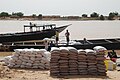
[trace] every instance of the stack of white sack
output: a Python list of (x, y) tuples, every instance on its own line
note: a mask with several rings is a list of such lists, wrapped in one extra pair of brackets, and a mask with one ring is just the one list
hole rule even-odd
[(51, 53), (46, 51), (45, 49), (15, 49), (15, 53), (11, 56), (9, 56), (5, 58), (4, 57), (4, 61), (8, 67), (15, 68), (34, 68), (45, 69), (49, 69), (50, 67), (50, 63)]
[(104, 51), (108, 50), (104, 47), (102, 46), (95, 46), (93, 49), (98, 53), (102, 53), (102, 54), (106, 52)]

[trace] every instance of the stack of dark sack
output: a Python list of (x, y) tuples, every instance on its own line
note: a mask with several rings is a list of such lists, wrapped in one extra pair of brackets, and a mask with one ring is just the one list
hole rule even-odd
[(68, 63), (69, 59), (68, 54), (69, 56), (69, 51), (67, 47), (60, 47), (60, 54), (59, 67), (60, 75), (62, 76), (69, 75), (69, 67)]
[(64, 47), (56, 48), (52, 47), (51, 51), (51, 55), (50, 68), (50, 74), (54, 76), (62, 76), (73, 75), (77, 75), (78, 73), (78, 67), (77, 62), (78, 56), (77, 58), (78, 53), (77, 49), (76, 49), (72, 47)]
[(78, 70), (80, 75), (87, 75), (88, 74), (87, 69), (87, 58), (86, 51), (81, 49), (82, 50), (78, 50)]
[(50, 75), (53, 76), (59, 76), (60, 72), (59, 74), (59, 65), (60, 53), (60, 49), (55, 47), (54, 46), (51, 50), (51, 54), (50, 65)]
[(97, 68), (96, 64), (97, 66), (96, 55), (95, 51), (88, 49), (85, 50), (87, 54), (87, 58), (88, 70), (88, 75), (98, 75), (96, 74), (97, 72)]
[(47, 51), (44, 49), (16, 49), (14, 54), (11, 56), (5, 57), (4, 61), (8, 67), (15, 68), (34, 68), (45, 69), (49, 69), (50, 67), (50, 62), (49, 64), (50, 60), (51, 53)]
[(68, 61), (69, 67), (69, 75), (78, 75), (78, 53), (77, 49), (76, 49), (72, 47), (68, 47), (69, 53), (68, 57), (69, 59), (69, 63)]
[(54, 76), (60, 76), (75, 75), (104, 75), (105, 77), (106, 73), (106, 69), (104, 61), (104, 53), (106, 53), (102, 50), (99, 50), (99, 48), (94, 48), (94, 50), (89, 49), (83, 50), (82, 49), (77, 51), (78, 50), (72, 47), (63, 47), (57, 48), (53, 47), (51, 50), (51, 54), (50, 67), (50, 74)]
[(96, 54), (97, 68), (97, 74), (99, 75), (106, 76), (106, 67), (104, 62), (105, 58), (104, 55), (105, 57), (105, 50), (107, 49), (101, 46), (97, 46), (95, 47), (94, 48), (95, 52), (96, 50)]

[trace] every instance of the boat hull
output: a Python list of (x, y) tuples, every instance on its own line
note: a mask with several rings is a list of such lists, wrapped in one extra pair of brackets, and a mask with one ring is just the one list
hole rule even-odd
[(13, 42), (25, 41), (36, 40), (41, 40), (45, 38), (52, 38), (50, 37), (55, 36), (56, 29), (58, 32), (61, 32), (70, 25), (67, 25), (65, 26), (58, 27), (56, 28), (43, 30), (41, 31), (27, 32), (20, 33), (8, 34), (1, 34), (0, 37), (0, 43)]
[[(120, 38), (116, 38), (114, 39), (101, 39), (89, 40), (88, 39), (86, 43), (83, 43), (85, 41), (81, 40), (76, 40), (74, 41), (79, 42), (82, 44), (70, 44), (68, 45), (64, 44), (62, 45), (58, 44), (57, 46), (55, 45), (51, 47), (55, 47), (66, 47), (70, 46), (75, 48), (78, 49), (92, 49), (96, 46), (102, 46), (106, 48), (108, 50), (114, 50), (112, 49), (116, 50), (120, 50)], [(9, 47), (8, 51), (14, 51), (12, 50), (17, 49), (32, 48), (39, 49), (43, 49), (46, 47), (43, 45), (39, 45), (42, 43), (40, 42), (41, 43), (37, 42), (32, 42), (32, 44), (28, 42), (27, 42), (23, 44), (18, 42), (18, 45), (17, 43), (13, 45), (11, 44), (5, 44), (5, 46), (0, 46), (3, 47)], [(51, 46), (49, 46), (49, 50), (50, 50)], [(5, 49), (7, 48), (2, 48)], [(1, 50), (4, 51), (6, 50)], [(34, 44), (35, 43), (37, 44)]]
[[(89, 44), (85, 45), (61, 45), (55, 46), (55, 45), (51, 47), (67, 47), (69, 46), (70, 48), (70, 46), (75, 48), (79, 50), (80, 49), (92, 49), (96, 46), (102, 46), (106, 48), (108, 50), (120, 50), (120, 43), (109, 43), (105, 44), (91, 44), (87, 45)], [(46, 47), (43, 45), (9, 45), (9, 50), (12, 51), (15, 49), (19, 49), (30, 48), (40, 49), (44, 49)], [(51, 46), (49, 46), (49, 50), (50, 50)]]
[(41, 40), (45, 38), (50, 38), (55, 35), (55, 31), (53, 30), (49, 31), (39, 32), (27, 33), (29, 34), (25, 33), (24, 35), (14, 35), (10, 36), (12, 35), (8, 36), (4, 36), (0, 37), (0, 43), (9, 42), (14, 42), (21, 41), (34, 40)]

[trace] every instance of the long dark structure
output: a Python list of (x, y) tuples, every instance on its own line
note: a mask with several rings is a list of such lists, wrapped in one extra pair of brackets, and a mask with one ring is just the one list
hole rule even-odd
[[(15, 42), (22, 41), (37, 40), (41, 40), (45, 38), (50, 38), (55, 35), (55, 32), (58, 31), (59, 33), (69, 26), (70, 25), (72, 24), (62, 26), (58, 27), (57, 28), (55, 24), (47, 24), (41, 25), (31, 24), (29, 25), (24, 25), (24, 32), (18, 33), (14, 33), (4, 34), (0, 34), (0, 43), (3, 43), (1, 44), (8, 42)], [(25, 31), (25, 28), (30, 28), (30, 31), (28, 32)], [(34, 32), (34, 27), (36, 29)]]
[(83, 41), (85, 40), (74, 40), (78, 43), (80, 44), (70, 45), (68, 46), (72, 46), (78, 49), (93, 49), (93, 47), (98, 46), (102, 46), (106, 48), (108, 49), (106, 50), (113, 50), (111, 49), (118, 50), (120, 49), (120, 38), (115, 38), (111, 39), (101, 39), (87, 40)]
[[(101, 39), (87, 40), (86, 41), (82, 40), (72, 40), (77, 43), (72, 44), (71, 41), (69, 45), (66, 45), (66, 43), (60, 43), (56, 46), (56, 45), (53, 46), (49, 46), (49, 50), (51, 47), (66, 47), (68, 46), (75, 47), (77, 49), (93, 49), (93, 47), (98, 46), (102, 46), (106, 48), (108, 49), (106, 50), (112, 50), (112, 49), (116, 50), (120, 50), (120, 38), (115, 38), (111, 39)], [(44, 43), (44, 41), (42, 42), (25, 42), (24, 44), (21, 42), (17, 43), (17, 42), (13, 44), (15, 45), (7, 45), (9, 46), (9, 50), (12, 51), (15, 49), (20, 49), (29, 48), (33, 48), (40, 49), (40, 48), (44, 49), (46, 47), (44, 45), (40, 45)]]

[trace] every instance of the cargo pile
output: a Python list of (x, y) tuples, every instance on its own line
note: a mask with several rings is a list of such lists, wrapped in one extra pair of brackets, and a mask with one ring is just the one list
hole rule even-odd
[(50, 62), (49, 64), (50, 60), (51, 56), (50, 58), (51, 55), (49, 51), (48, 53), (45, 49), (16, 49), (14, 54), (11, 56), (6, 57), (4, 60), (4, 61), (6, 64), (8, 66), (12, 68), (29, 68), (44, 69), (49, 69), (50, 67)]
[(68, 49), (64, 47), (60, 47), (60, 54), (59, 65), (59, 69), (60, 73), (59, 71), (60, 75), (68, 75), (69, 69), (68, 61), (69, 59), (68, 54), (69, 56), (69, 50)]
[(69, 70), (69, 75), (78, 75), (79, 74), (78, 71), (78, 60), (77, 62), (78, 58), (78, 53), (77, 49), (76, 49), (72, 47), (68, 47), (69, 52), (68, 56), (68, 60)]
[(86, 51), (81, 49), (82, 50), (78, 50), (78, 71), (80, 75), (87, 75), (88, 74), (87, 69), (87, 56)]
[(69, 75), (77, 75), (78, 73), (78, 72), (77, 57), (78, 53), (77, 49), (76, 49), (72, 47), (66, 47), (54, 48), (54, 46), (51, 50), (51, 54), (50, 67), (50, 74), (55, 76), (58, 75), (56, 76), (60, 75), (64, 75), (62, 76)]
[(87, 54), (87, 60), (88, 64), (87, 62), (88, 66), (88, 70), (87, 68), (88, 72), (88, 74), (91, 75), (98, 75), (96, 74), (97, 72), (97, 68), (96, 64), (97, 64), (96, 58), (96, 54), (95, 51), (87, 49), (88, 50), (85, 50)]
[(100, 46), (97, 46), (95, 47), (94, 48), (95, 52), (96, 50), (96, 54), (97, 68), (97, 74), (99, 75), (106, 76), (106, 70), (105, 61), (104, 63), (105, 57), (104, 58), (105, 53), (105, 49), (106, 50), (104, 47)]
[(58, 48), (56, 47), (52, 47), (51, 51), (49, 52), (44, 49), (16, 49), (14, 54), (5, 58), (4, 61), (6, 64), (8, 66), (12, 68), (27, 68), (44, 69), (50, 69), (50, 75), (53, 76), (59, 76), (76, 75), (99, 75), (106, 76), (106, 67), (104, 62), (105, 58), (104, 57), (106, 48), (98, 46), (93, 48), (95, 49), (93, 50), (89, 49), (83, 50), (82, 49), (78, 50), (72, 47), (62, 47)]
[(87, 50), (82, 50), (82, 49), (77, 51), (75, 48), (71, 47), (62, 47), (58, 48), (52, 48), (51, 53), (50, 68), (50, 74), (54, 76), (59, 76), (74, 75), (101, 75), (106, 76), (106, 69), (104, 61), (105, 58), (104, 57), (105, 53), (103, 49), (102, 51), (104, 52), (101, 52), (101, 50), (97, 51), (99, 48), (98, 49), (94, 48), (94, 50), (86, 49)]
[(60, 53), (60, 49), (55, 47), (54, 46), (51, 50), (51, 54), (50, 65), (50, 75), (59, 76), (59, 65)]

